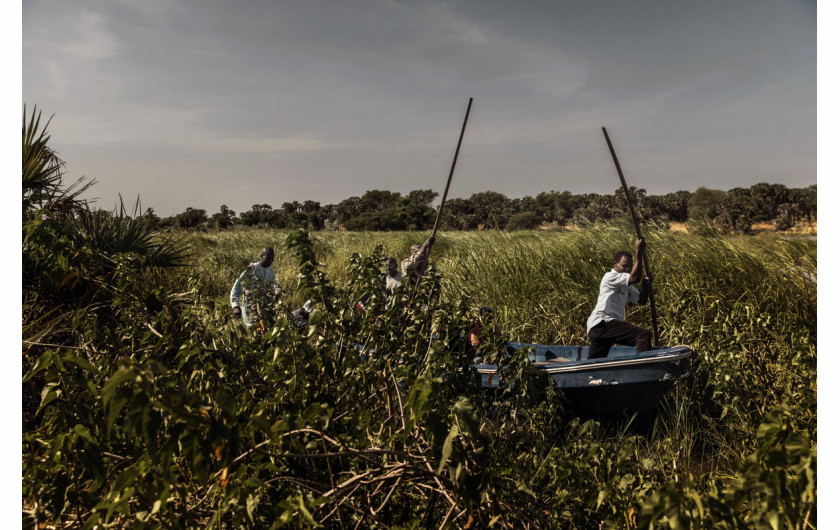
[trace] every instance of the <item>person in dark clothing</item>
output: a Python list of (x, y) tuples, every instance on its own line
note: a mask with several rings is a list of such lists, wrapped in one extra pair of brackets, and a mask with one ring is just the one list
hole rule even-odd
[(606, 357), (613, 344), (635, 346), (638, 354), (651, 349), (651, 334), (649, 330), (624, 321), (626, 305), (628, 301), (643, 304), (647, 302), (651, 279), (645, 276), (640, 292), (632, 285), (642, 279), (641, 256), (645, 246), (644, 239), (637, 239), (635, 243), (635, 262), (628, 251), (619, 251), (614, 255), (613, 268), (601, 279), (599, 296), (596, 305), (587, 322), (587, 332), (590, 338), (589, 359)]

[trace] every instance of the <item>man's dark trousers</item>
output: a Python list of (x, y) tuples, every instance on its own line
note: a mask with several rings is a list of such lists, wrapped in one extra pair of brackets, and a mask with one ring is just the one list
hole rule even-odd
[(648, 330), (621, 320), (602, 321), (589, 330), (590, 344), (588, 359), (607, 357), (610, 349), (613, 344), (629, 346), (635, 346), (637, 353), (645, 352), (651, 349), (651, 335)]

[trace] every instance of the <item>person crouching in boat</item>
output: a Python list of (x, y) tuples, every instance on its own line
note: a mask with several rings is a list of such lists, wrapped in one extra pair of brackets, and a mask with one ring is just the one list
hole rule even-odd
[(469, 342), (473, 358), (473, 363), (476, 364), (483, 362), (483, 357), (480, 351), (480, 347), (485, 341), (490, 333), (497, 335), (501, 333), (501, 327), (498, 323), (494, 321), (494, 310), (488, 306), (483, 306), (479, 308), (478, 317), (469, 333)]
[(647, 302), (650, 282), (650, 277), (644, 277), (641, 292), (632, 285), (642, 279), (641, 254), (646, 246), (643, 238), (635, 241), (635, 262), (628, 251), (617, 252), (613, 259), (613, 268), (603, 276), (600, 285), (600, 291), (596, 305), (587, 322), (587, 332), (590, 339), (589, 358), (606, 358), (613, 344), (635, 346), (638, 354), (651, 349), (651, 334), (649, 330), (624, 321), (626, 305), (628, 301), (643, 304)]

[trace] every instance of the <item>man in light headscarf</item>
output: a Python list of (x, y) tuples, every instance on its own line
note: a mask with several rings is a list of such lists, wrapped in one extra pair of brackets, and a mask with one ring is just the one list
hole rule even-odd
[(230, 292), (230, 302), (235, 316), (241, 316), (246, 326), (250, 327), (253, 323), (253, 317), (250, 313), (249, 306), (260, 300), (259, 294), (274, 296), (279, 295), (280, 289), (276, 282), (275, 272), (271, 266), (274, 260), (275, 253), (273, 247), (264, 247), (260, 255), (260, 261), (249, 264), (236, 281)]
[(408, 258), (402, 261), (401, 266), (402, 274), (404, 278), (408, 278), (410, 287), (415, 288), (425, 274), (428, 267), (428, 260), (431, 247), (435, 240), (434, 236), (430, 236), (422, 245), (416, 244), (411, 247), (411, 253)]

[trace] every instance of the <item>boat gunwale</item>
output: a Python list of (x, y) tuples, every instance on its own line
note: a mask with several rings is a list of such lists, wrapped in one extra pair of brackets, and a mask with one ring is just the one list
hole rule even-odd
[[(693, 356), (694, 352), (687, 345), (679, 345), (656, 351), (651, 355), (642, 354), (638, 357), (629, 357), (618, 359), (587, 359), (576, 361), (539, 361), (530, 363), (536, 370), (549, 375), (583, 371), (596, 371), (604, 369), (619, 368), (630, 366), (676, 361)], [(475, 364), (474, 366), (480, 374), (495, 374), (498, 370), (498, 366), (491, 364)]]

